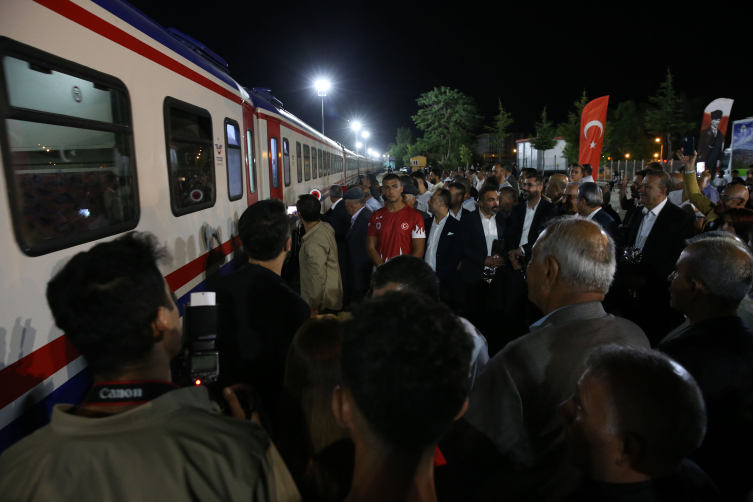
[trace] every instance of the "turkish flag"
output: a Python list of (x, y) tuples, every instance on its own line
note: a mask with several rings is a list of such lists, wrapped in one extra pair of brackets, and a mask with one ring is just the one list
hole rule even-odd
[(581, 131), (579, 153), (579, 161), (580, 165), (589, 164), (593, 167), (593, 177), (597, 180), (602, 148), (609, 96), (604, 96), (591, 101), (584, 107), (581, 118)]

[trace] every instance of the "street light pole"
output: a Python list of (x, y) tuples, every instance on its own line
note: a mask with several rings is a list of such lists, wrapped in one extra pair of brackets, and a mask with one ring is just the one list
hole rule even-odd
[(330, 83), (326, 80), (321, 79), (317, 80), (315, 84), (319, 95), (322, 99), (322, 128), (321, 130), (323, 136), (324, 134), (324, 96), (325, 98), (330, 87)]

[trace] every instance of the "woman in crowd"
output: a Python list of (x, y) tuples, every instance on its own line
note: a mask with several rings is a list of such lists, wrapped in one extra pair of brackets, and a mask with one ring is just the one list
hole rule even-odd
[(340, 359), (340, 321), (334, 315), (319, 315), (304, 323), (294, 337), (287, 356), (284, 383), (285, 394), (282, 405), (280, 440), (277, 446), (297, 485), (304, 501), (342, 501), (349, 492), (353, 472), (354, 448), (346, 430), (338, 425), (332, 411), (332, 394), (335, 387), (341, 384)]

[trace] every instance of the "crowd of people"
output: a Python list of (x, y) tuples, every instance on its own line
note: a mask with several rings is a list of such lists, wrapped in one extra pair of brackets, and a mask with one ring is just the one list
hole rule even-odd
[[(496, 164), (490, 169), (416, 171), (408, 175), (367, 173), (361, 182), (329, 189), (330, 209), (310, 194), (298, 199), (300, 292), (280, 277), (293, 246), (290, 219), (281, 200), (268, 199), (250, 205), (237, 226), (247, 261), (242, 269), (209, 281), (219, 304), (218, 325), (221, 373), (233, 383), (214, 401), (205, 386), (176, 387), (174, 358), (183, 350), (177, 301), (157, 267), (166, 257), (155, 236), (133, 232), (74, 256), (48, 283), (47, 298), (54, 320), (91, 367), (95, 384), (82, 403), (54, 407), (50, 424), (14, 445), (0, 457), (0, 499), (12, 501), (68, 500), (481, 501), (685, 501), (750, 500), (753, 496), (748, 452), (753, 445), (753, 253), (753, 214), (746, 180), (737, 180), (716, 193), (713, 173), (696, 174), (694, 156), (679, 155), (684, 171), (668, 174), (661, 164), (650, 164), (627, 184), (618, 176), (612, 186), (596, 184), (592, 165), (577, 165), (547, 178), (536, 170)], [(623, 217), (611, 207), (610, 197), (616, 187)]]

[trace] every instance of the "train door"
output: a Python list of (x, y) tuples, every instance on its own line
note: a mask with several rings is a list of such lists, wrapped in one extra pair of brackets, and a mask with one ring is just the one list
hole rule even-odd
[(281, 179), (281, 160), (280, 123), (267, 117), (268, 150), (269, 154), (269, 169), (270, 191), (270, 196), (282, 200), (283, 198), (283, 191)]
[(248, 103), (244, 103), (243, 108), (243, 127), (245, 139), (245, 162), (247, 174), (247, 196), (248, 206), (258, 201), (257, 159), (255, 149), (255, 142), (254, 117), (252, 109)]

